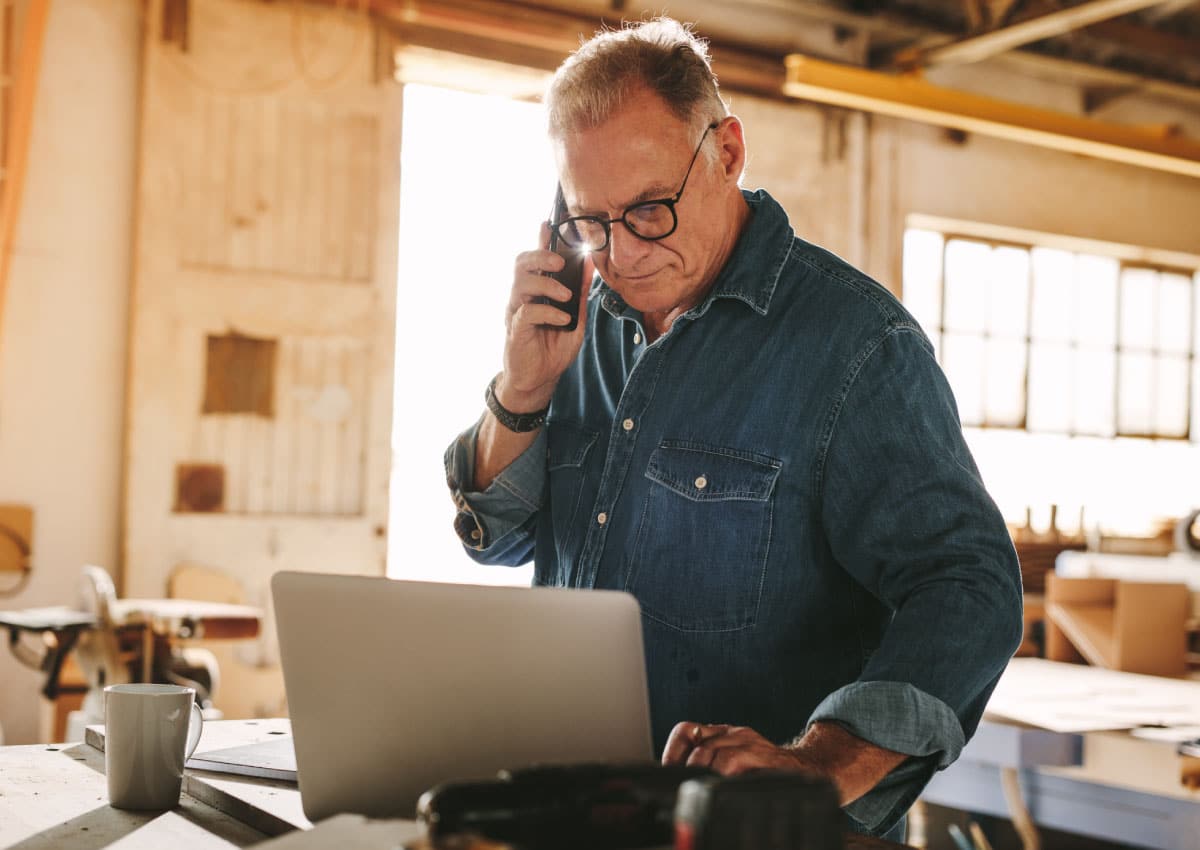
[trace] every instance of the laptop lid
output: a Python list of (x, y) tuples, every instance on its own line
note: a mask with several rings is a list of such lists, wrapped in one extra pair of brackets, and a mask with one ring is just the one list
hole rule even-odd
[(283, 671), (295, 743), (299, 784), (304, 811), (313, 822), (342, 811), (377, 817), (413, 817), (418, 797), (432, 786), (449, 780), (491, 778), (500, 770), (542, 763), (645, 761), (653, 758), (640, 613), (632, 595), (608, 591), (474, 586), (281, 571), (271, 579)]

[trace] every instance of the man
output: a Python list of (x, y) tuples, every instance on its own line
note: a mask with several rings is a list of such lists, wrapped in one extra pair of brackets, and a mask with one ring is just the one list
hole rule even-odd
[(763, 767), (814, 771), (834, 781), (854, 829), (883, 835), (896, 826), (932, 773), (955, 760), (1021, 635), (1021, 584), (1011, 541), (964, 444), (952, 395), (916, 322), (886, 290), (836, 257), (795, 237), (784, 212), (765, 191), (743, 192), (739, 184), (747, 155), (742, 127), (720, 99), (703, 44), (673, 20), (660, 20), (596, 36), (562, 65), (546, 101), (568, 215), (552, 224), (566, 241), (587, 246), (598, 277), (581, 304), (578, 329), (563, 332), (567, 314), (542, 299), (566, 300), (570, 292), (546, 274), (563, 268), (543, 229), (541, 247), (516, 258), (502, 371), (487, 392), (489, 411), (446, 452), (448, 479), (459, 510), (455, 528), (474, 559), (508, 566), (534, 559), (536, 584), (629, 590), (642, 606), (654, 733), (665, 762), (710, 766), (725, 775)]

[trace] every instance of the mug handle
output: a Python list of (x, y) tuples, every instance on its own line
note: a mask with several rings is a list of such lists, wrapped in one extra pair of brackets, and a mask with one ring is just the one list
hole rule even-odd
[(200, 741), (204, 722), (203, 718), (202, 711), (197, 703), (193, 702), (191, 706), (192, 711), (197, 723), (189, 725), (188, 740), (185, 762), (191, 758)]

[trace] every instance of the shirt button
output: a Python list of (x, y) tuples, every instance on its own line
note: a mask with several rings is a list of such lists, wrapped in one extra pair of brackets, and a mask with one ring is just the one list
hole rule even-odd
[(479, 540), (482, 535), (480, 529), (476, 528), (471, 531), (470, 535), (473, 540)]
[(633, 337), (634, 344), (640, 344), (642, 340), (641, 334), (636, 332)]
[(628, 432), (633, 429), (635, 424), (633, 419), (627, 417), (622, 424), (623, 429)]
[(598, 524), (602, 526), (607, 522), (607, 515), (604, 511), (598, 514), (596, 519)]
[(706, 477), (702, 475), (701, 477), (696, 478), (694, 483), (697, 489), (704, 489), (707, 485), (707, 481)]

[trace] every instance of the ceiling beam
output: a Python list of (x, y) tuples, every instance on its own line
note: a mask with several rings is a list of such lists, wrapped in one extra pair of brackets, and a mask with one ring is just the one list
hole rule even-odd
[(786, 74), (784, 93), (793, 97), (925, 123), (1183, 175), (1200, 179), (1200, 143), (1189, 139), (1065, 114), (935, 86), (913, 75), (896, 76), (792, 55), (785, 58)]
[(1200, 64), (1200, 39), (1123, 21), (1112, 20), (1096, 24), (1083, 31), (1087, 35), (1141, 50), (1154, 55), (1161, 59), (1173, 59)]
[(1080, 4), (1024, 20), (1004, 27), (939, 46), (922, 48), (912, 52), (904, 51), (897, 56), (896, 64), (907, 69), (924, 66), (975, 63), (1028, 44), (1057, 36), (1112, 18), (1162, 4), (1168, 0), (1091, 0)]
[[(585, 39), (603, 25), (620, 26), (619, 20), (556, 11), (496, 0), (369, 0), (370, 8), (394, 34), (407, 42), (443, 50), (457, 50), (484, 58), (494, 58), (493, 54), (501, 53), (506, 61), (553, 69)], [(780, 99), (783, 79), (780, 55), (760, 52), (726, 41), (710, 43), (714, 69), (724, 89)]]
[[(499, 56), (511, 63), (552, 68), (579, 45), (580, 34), (589, 34), (606, 22), (618, 26), (619, 20), (594, 14), (572, 13), (531, 0), (363, 0), (367, 8), (386, 28), (410, 43), (488, 58)], [(1200, 103), (1200, 87), (1077, 61), (1018, 50), (999, 55), (995, 60), (1018, 71), (1059, 81), (1067, 80), (1092, 85), (1136, 87), (1139, 92), (1177, 102)], [(932, 47), (954, 36), (885, 10), (871, 13), (851, 12), (820, 0), (744, 0), (752, 6), (773, 11), (789, 11), (797, 17), (797, 26), (803, 26), (803, 20), (815, 20), (844, 26), (887, 40), (935, 39)], [(713, 38), (710, 43), (723, 88), (772, 97), (781, 97), (783, 54)], [(989, 0), (994, 14), (1010, 12), (1016, 4), (1011, 0)], [(346, 0), (310, 0), (344, 8)]]

